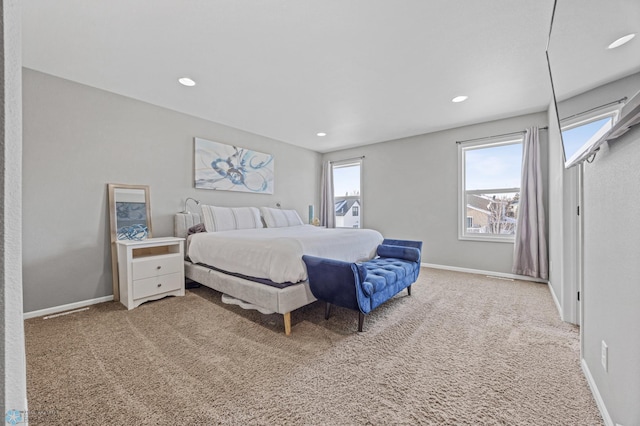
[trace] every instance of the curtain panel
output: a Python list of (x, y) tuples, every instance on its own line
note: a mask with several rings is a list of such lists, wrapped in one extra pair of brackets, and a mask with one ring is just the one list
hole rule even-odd
[(334, 194), (333, 175), (331, 162), (327, 161), (323, 163), (321, 181), (320, 219), (320, 224), (328, 228), (335, 228), (335, 209)]
[(539, 129), (535, 127), (527, 129), (524, 137), (520, 202), (519, 203), (512, 272), (519, 275), (530, 276), (535, 278), (548, 279), (548, 259), (546, 235), (546, 227), (544, 209), (539, 134)]

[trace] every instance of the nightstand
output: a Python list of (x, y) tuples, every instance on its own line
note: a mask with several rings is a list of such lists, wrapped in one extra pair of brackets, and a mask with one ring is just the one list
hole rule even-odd
[(143, 240), (117, 240), (117, 244), (120, 302), (130, 310), (145, 302), (162, 298), (166, 296), (184, 296), (185, 292), (184, 281), (184, 263), (183, 244), (184, 238), (168, 237), (164, 238), (151, 238)]

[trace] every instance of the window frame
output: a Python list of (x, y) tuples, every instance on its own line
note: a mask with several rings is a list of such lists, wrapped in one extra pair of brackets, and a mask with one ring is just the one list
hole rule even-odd
[[(347, 167), (352, 166), (359, 165), (360, 168), (359, 173), (360, 171), (359, 204), (359, 215), (357, 216), (359, 219), (358, 229), (363, 229), (364, 227), (363, 213), (364, 197), (364, 181), (363, 177), (364, 161), (363, 162), (364, 157), (357, 157), (359, 158), (354, 158), (336, 161), (331, 161), (331, 168), (332, 180), (335, 184), (334, 168)], [(336, 228), (353, 229), (350, 227), (340, 227), (336, 226)], [(334, 196), (335, 199), (335, 193)], [(334, 204), (335, 207), (335, 201)]]
[(509, 243), (513, 244), (515, 241), (515, 234), (502, 234), (466, 233), (467, 213), (467, 194), (491, 194), (508, 193), (512, 192), (521, 193), (521, 186), (516, 188), (492, 188), (477, 190), (466, 190), (466, 152), (472, 150), (518, 144), (522, 145), (524, 141), (524, 132), (514, 135), (512, 134), (503, 136), (486, 138), (479, 140), (458, 143), (458, 236), (458, 240), (465, 241), (473, 241), (494, 242)]

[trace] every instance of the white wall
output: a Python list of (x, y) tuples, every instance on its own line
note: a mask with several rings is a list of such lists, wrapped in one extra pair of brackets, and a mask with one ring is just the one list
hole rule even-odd
[[(31, 70), (23, 69), (24, 113), (24, 308), (26, 312), (112, 295), (107, 198), (106, 183), (150, 185), (153, 232), (155, 237), (173, 234), (173, 214), (182, 210), (186, 197), (193, 197), (205, 204), (228, 206), (273, 206), (279, 201), (283, 208), (295, 208), (302, 217), (306, 217), (308, 205), (319, 203), (320, 154), (284, 143)], [(273, 154), (275, 159), (275, 193), (271, 195), (194, 189), (193, 150), (195, 136)]]
[(22, 146), (21, 57), (21, 21), (20, 2), (3, 0), (0, 4), (0, 25), (2, 58), (0, 64), (0, 153), (0, 238), (2, 242), (0, 249), (0, 334), (0, 374), (2, 381), (0, 388), (0, 414), (4, 417), (8, 410), (27, 410), (25, 352), (24, 331), (22, 317), (21, 230), (21, 168)]
[[(545, 112), (485, 123), (325, 154), (322, 159), (335, 161), (364, 155), (362, 191), (362, 209), (363, 227), (377, 229), (386, 237), (390, 238), (422, 240), (424, 245), (422, 258), (425, 263), (511, 274), (513, 243), (462, 241), (458, 240), (458, 158), (456, 141), (520, 131), (532, 126), (546, 127), (547, 119)], [(546, 131), (540, 131), (542, 159), (547, 157)], [(543, 176), (547, 174), (546, 162), (543, 163)], [(546, 177), (543, 184), (547, 186)]]

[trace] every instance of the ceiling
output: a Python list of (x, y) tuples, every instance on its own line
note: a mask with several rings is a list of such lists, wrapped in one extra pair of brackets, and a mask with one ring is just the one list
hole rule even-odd
[[(320, 152), (358, 146), (544, 110), (551, 100), (545, 53), (553, 4), (553, 0), (428, 0), (223, 0), (120, 0), (98, 1), (74, 0), (30, 0), (23, 3), (23, 63), (25, 67)], [(582, 79), (560, 93), (577, 93), (640, 69), (637, 61), (611, 71), (598, 60), (587, 70), (581, 70)], [(577, 20), (601, 24), (602, 14), (594, 4), (634, 3), (638, 0), (557, 0), (578, 5)], [(598, 47), (590, 54), (600, 58), (611, 52), (601, 48), (613, 40), (591, 40)], [(183, 87), (176, 80), (186, 75), (198, 83), (193, 87)], [(452, 104), (451, 99), (459, 95), (470, 96), (466, 102)], [(628, 44), (640, 48), (640, 36)], [(327, 132), (325, 137), (315, 136), (319, 132)]]

